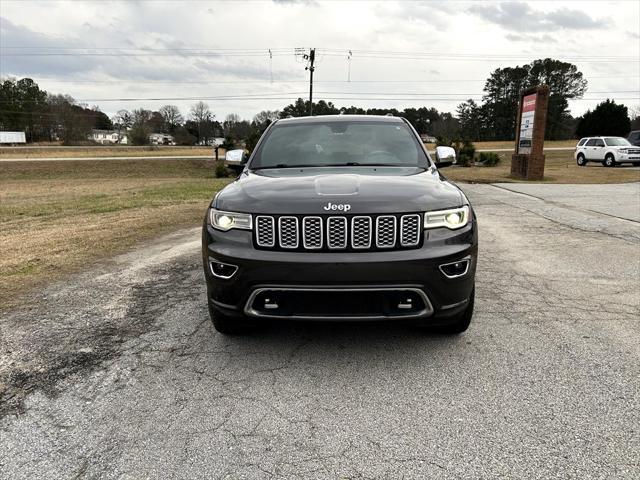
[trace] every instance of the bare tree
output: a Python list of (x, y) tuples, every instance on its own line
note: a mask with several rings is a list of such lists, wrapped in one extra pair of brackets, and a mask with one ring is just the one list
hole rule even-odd
[(225, 137), (231, 137), (237, 125), (241, 122), (241, 117), (237, 114), (232, 114), (228, 114), (225, 118), (224, 122), (222, 124), (223, 130)]
[(111, 119), (114, 126), (118, 133), (119, 138), (122, 130), (127, 130), (132, 127), (133, 121), (133, 117), (131, 113), (127, 110), (122, 109), (118, 111)]
[(265, 128), (271, 123), (279, 118), (280, 111), (276, 110), (270, 111), (266, 110), (260, 112), (254, 116), (253, 121), (254, 125), (261, 127), (264, 126)]
[(208, 130), (212, 130), (209, 127), (215, 117), (211, 112), (209, 106), (205, 103), (201, 101), (191, 106), (190, 115), (191, 119), (195, 122), (198, 128), (198, 140), (200, 143), (204, 137), (204, 139), (206, 144)]
[(150, 121), (152, 117), (152, 113), (150, 110), (142, 109), (137, 109), (132, 111), (132, 126), (144, 126)]
[(631, 122), (631, 130), (635, 130), (640, 129), (640, 104), (638, 104), (631, 107), (629, 107), (629, 115)]
[(176, 128), (182, 124), (184, 120), (177, 106), (171, 105), (165, 105), (160, 108), (159, 112), (163, 119), (163, 132), (168, 133), (174, 132)]

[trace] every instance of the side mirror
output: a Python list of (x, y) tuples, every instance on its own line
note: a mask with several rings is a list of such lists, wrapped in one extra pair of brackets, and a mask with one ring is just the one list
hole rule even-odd
[(227, 164), (231, 166), (236, 165), (238, 166), (243, 164), (244, 160), (244, 149), (236, 149), (234, 150), (230, 150), (226, 152), (225, 159)]
[(450, 166), (456, 163), (456, 155), (455, 151), (452, 147), (442, 146), (437, 146), (435, 155), (436, 159), (436, 165), (438, 168), (442, 168)]

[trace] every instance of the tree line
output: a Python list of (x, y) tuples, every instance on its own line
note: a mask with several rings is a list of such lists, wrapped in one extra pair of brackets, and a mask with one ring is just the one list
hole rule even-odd
[[(422, 134), (427, 134), (448, 142), (455, 141), (514, 140), (516, 120), (520, 95), (524, 89), (543, 84), (550, 86), (550, 95), (545, 136), (547, 140), (565, 139), (591, 135), (626, 135), (630, 129), (640, 129), (640, 112), (634, 111), (630, 119), (627, 107), (608, 100), (577, 118), (572, 117), (568, 109), (569, 100), (583, 97), (588, 82), (574, 64), (548, 58), (534, 61), (527, 65), (495, 69), (486, 80), (481, 104), (471, 99), (458, 105), (454, 114), (431, 107), (407, 108), (403, 110), (388, 108), (337, 107), (333, 103), (322, 100), (313, 103), (314, 115), (341, 114), (358, 114), (403, 116)], [(269, 124), (276, 119), (309, 115), (309, 101), (301, 98), (279, 110), (263, 110), (250, 121), (241, 119), (237, 114), (228, 114), (223, 121), (217, 120), (209, 105), (200, 101), (191, 106), (185, 117), (176, 105), (165, 105), (155, 111), (145, 109), (119, 110), (111, 119), (96, 106), (81, 105), (68, 95), (49, 94), (28, 77), (18, 80), (9, 78), (0, 82), (0, 130), (24, 131), (28, 142), (59, 140), (66, 144), (84, 143), (92, 129), (115, 130), (127, 134), (129, 143), (140, 145), (148, 143), (150, 134), (155, 132), (171, 134), (179, 145), (210, 144), (214, 137), (224, 137), (226, 146), (243, 143), (251, 149)]]

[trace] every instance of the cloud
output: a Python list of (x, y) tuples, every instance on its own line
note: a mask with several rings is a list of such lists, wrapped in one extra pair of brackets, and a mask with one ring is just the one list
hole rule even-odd
[(292, 4), (298, 4), (313, 5), (317, 4), (315, 0), (272, 0), (273, 3), (281, 5)]
[(635, 39), (640, 39), (640, 33), (636, 32), (628, 31), (626, 31), (626, 33), (630, 38)]
[[(213, 77), (235, 79), (264, 79), (270, 77), (270, 70), (265, 61), (259, 64), (249, 62), (242, 58), (231, 58), (217, 55), (191, 56), (182, 54), (172, 55), (163, 55), (150, 51), (147, 56), (133, 56), (131, 50), (116, 49), (97, 52), (101, 55), (81, 55), (88, 52), (96, 53), (96, 50), (67, 50), (86, 43), (73, 36), (53, 36), (33, 31), (26, 27), (17, 25), (0, 16), (0, 43), (5, 49), (2, 56), (2, 72), (10, 75), (41, 77), (62, 77), (68, 79), (92, 80), (98, 78), (123, 78), (131, 80), (178, 81), (185, 79), (185, 71), (189, 71), (189, 79), (193, 81), (209, 80)], [(169, 35), (159, 36), (148, 35), (144, 45), (136, 45), (126, 38), (125, 43), (134, 49), (146, 48), (177, 49), (185, 47), (184, 43)], [(274, 69), (274, 77), (290, 77), (296, 73), (290, 69)], [(45, 53), (51, 51), (73, 53), (68, 55), (34, 55), (34, 53)], [(98, 27), (92, 27), (95, 37), (103, 34)], [(9, 48), (16, 46), (22, 47), (16, 50)], [(141, 50), (133, 50), (137, 54)]]
[(524, 35), (516, 34), (512, 34), (510, 33), (505, 35), (508, 40), (517, 42), (538, 43), (542, 43), (546, 44), (551, 43), (556, 43), (559, 41), (552, 36), (548, 34), (539, 35), (535, 35), (523, 34)]
[(467, 10), (471, 13), (478, 16), (486, 21), (499, 25), (506, 29), (521, 32), (530, 32), (553, 31), (559, 29), (575, 30), (598, 29), (609, 27), (611, 23), (610, 18), (592, 18), (582, 11), (563, 8), (548, 12), (532, 9), (528, 4), (521, 2), (507, 2), (497, 5), (473, 5)]
[[(380, 4), (374, 4), (375, 11), (382, 17), (389, 19), (389, 30), (398, 30), (398, 22), (404, 23), (409, 22), (416, 22), (423, 28), (426, 26), (432, 27), (439, 31), (445, 31), (451, 27), (452, 17), (457, 13), (456, 8), (449, 3), (437, 1), (432, 1), (428, 2), (387, 2)], [(406, 25), (403, 25), (402, 29), (407, 29)]]

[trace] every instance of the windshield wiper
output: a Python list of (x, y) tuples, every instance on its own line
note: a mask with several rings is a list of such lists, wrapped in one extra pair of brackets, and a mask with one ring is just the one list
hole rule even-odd
[(346, 163), (327, 164), (324, 166), (352, 166), (375, 167), (388, 166), (393, 167), (417, 167), (417, 165), (402, 164), (390, 163), (371, 163), (349, 162), (344, 162)]
[(277, 165), (261, 166), (255, 168), (251, 168), (251, 170), (273, 169), (284, 168), (297, 168), (314, 167), (319, 165), (313, 165), (293, 164), (275, 164)]

